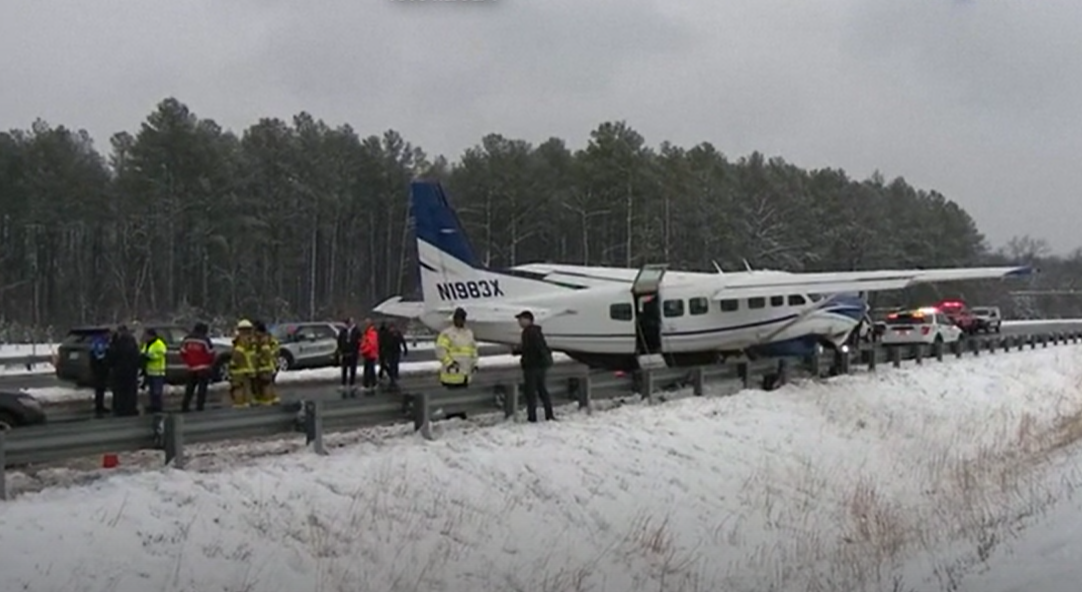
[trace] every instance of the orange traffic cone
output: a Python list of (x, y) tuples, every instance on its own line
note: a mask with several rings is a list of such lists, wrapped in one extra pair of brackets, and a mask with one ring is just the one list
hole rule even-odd
[(117, 467), (119, 463), (118, 455), (110, 453), (103, 456), (102, 463), (102, 468), (109, 469)]

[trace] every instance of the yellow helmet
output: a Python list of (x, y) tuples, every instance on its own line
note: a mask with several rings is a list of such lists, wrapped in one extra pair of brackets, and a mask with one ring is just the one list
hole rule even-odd
[(253, 325), (250, 321), (246, 319), (242, 319), (237, 323), (236, 328), (239, 329), (252, 329)]

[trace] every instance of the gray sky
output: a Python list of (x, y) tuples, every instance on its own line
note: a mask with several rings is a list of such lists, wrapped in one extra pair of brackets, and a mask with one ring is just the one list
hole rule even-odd
[(103, 150), (112, 132), (135, 129), (160, 99), (174, 95), (199, 114), (237, 131), (264, 115), (286, 118), (304, 109), (332, 124), (349, 123), (363, 135), (394, 128), (427, 151), (455, 157), (490, 131), (537, 142), (556, 135), (581, 148), (590, 130), (604, 120), (625, 119), (654, 145), (666, 139), (685, 146), (708, 140), (732, 158), (757, 149), (806, 167), (837, 166), (862, 179), (876, 169), (921, 187), (937, 189), (969, 210), (994, 245), (1022, 233), (1046, 237), (1061, 253), (1082, 245), (1082, 7), (1079, 0), (726, 0), (490, 0), (475, 2), (368, 0), (93, 0), (4, 0), (0, 16), (0, 128), (27, 127), (36, 118), (89, 130)]

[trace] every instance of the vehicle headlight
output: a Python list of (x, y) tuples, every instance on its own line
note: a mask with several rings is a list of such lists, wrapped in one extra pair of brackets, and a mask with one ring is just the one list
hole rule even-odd
[(842, 345), (841, 348), (840, 347), (842, 353), (848, 353), (849, 351), (849, 346), (847, 345)]
[(42, 410), (42, 406), (40, 401), (33, 397), (28, 395), (18, 397), (19, 402), (25, 407), (36, 410)]

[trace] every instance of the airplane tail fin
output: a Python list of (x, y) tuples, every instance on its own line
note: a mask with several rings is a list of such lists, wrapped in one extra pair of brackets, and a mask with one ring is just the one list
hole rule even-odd
[(484, 266), (475, 252), (456, 213), (439, 182), (415, 181), (410, 185), (411, 211), (414, 221), (423, 296), (426, 309), (432, 310), (488, 301), (497, 302), (506, 299), (524, 298), (567, 289), (538, 279), (521, 277), (510, 273), (493, 271)]

